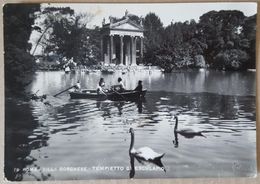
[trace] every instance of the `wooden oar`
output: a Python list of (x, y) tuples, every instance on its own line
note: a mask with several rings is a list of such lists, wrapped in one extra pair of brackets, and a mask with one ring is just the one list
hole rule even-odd
[(107, 95), (103, 90), (101, 94), (98, 95), (105, 95), (107, 98)]
[(118, 92), (112, 88), (111, 89), (111, 90), (120, 96), (125, 100), (127, 99)]
[(68, 88), (54, 95), (54, 97), (55, 97), (69, 90), (70, 89), (75, 87), (76, 85), (73, 86)]
[(40, 91), (38, 90), (33, 94), (35, 95)]

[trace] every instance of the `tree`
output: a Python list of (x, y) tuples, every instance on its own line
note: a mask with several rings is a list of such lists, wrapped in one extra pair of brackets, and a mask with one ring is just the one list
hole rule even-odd
[(5, 52), (4, 56), (5, 62), (5, 84), (6, 90), (13, 92), (22, 91), (26, 85), (28, 85), (31, 81), (36, 68), (35, 63), (33, 58), (30, 54), (31, 44), (28, 43), (31, 33), (34, 27), (33, 26), (35, 18), (35, 12), (40, 11), (40, 6), (35, 4), (22, 4), (24, 5), (16, 4), (6, 4), (3, 9), (4, 15), (4, 48)]
[(202, 15), (198, 24), (193, 20), (182, 22), (175, 22), (163, 28), (159, 18), (153, 13), (148, 14), (144, 19), (145, 37), (145, 52), (144, 54), (146, 62), (154, 64), (164, 68), (166, 72), (170, 72), (175, 68), (205, 67), (209, 66), (216, 69), (235, 70), (241, 70), (255, 67), (255, 43), (256, 21), (256, 15), (247, 18), (242, 12), (236, 10), (228, 11), (221, 10), (223, 11), (211, 11)]
[[(249, 21), (246, 17), (242, 12), (236, 10), (228, 11), (212, 11), (205, 14), (200, 17), (199, 25), (200, 29), (201, 36), (206, 40), (208, 47), (204, 53), (209, 64), (214, 68), (235, 70), (242, 69), (247, 69), (248, 65), (244, 63), (249, 62), (250, 57), (248, 56), (250, 45), (249, 37), (247, 33), (251, 34), (253, 32), (254, 28), (255, 20), (251, 20)], [(251, 48), (255, 46), (252, 44)], [(249, 33), (251, 29), (253, 31)], [(249, 24), (251, 26), (246, 26)], [(249, 23), (251, 21), (251, 24)]]
[[(89, 62), (90, 58), (94, 58), (94, 50), (96, 51), (96, 48), (94, 49), (93, 40), (97, 39), (92, 35), (94, 34), (92, 30), (86, 28), (87, 23), (90, 19), (91, 14), (81, 14), (79, 15), (73, 15), (70, 19), (66, 18), (62, 18), (61, 20), (54, 23), (51, 34), (48, 36), (50, 37), (48, 41), (49, 43), (45, 49), (45, 53), (49, 53), (51, 51), (60, 56), (68, 59), (73, 58), (74, 61), (78, 63), (84, 63)], [(96, 29), (97, 33), (98, 34), (100, 30)]]
[(245, 68), (246, 64), (246, 63), (248, 60), (248, 55), (245, 51), (238, 49), (227, 49), (229, 50), (222, 51), (217, 54), (214, 59), (215, 61), (213, 66), (218, 69), (236, 70), (243, 68)]
[(197, 23), (193, 20), (190, 21), (172, 23), (166, 27), (162, 33), (162, 43), (160, 47), (153, 53), (156, 53), (156, 64), (164, 68), (165, 72), (171, 72), (175, 68), (186, 68), (195, 67), (197, 66), (202, 68), (203, 64), (195, 64), (201, 57), (197, 57), (198, 55), (202, 55), (207, 45), (200, 40), (198, 32)]
[(155, 59), (156, 59), (154, 53), (160, 46), (162, 43), (162, 39), (163, 25), (159, 17), (154, 13), (150, 13), (146, 15), (143, 21), (144, 29), (144, 51), (145, 49), (144, 56), (144, 61), (147, 63), (154, 63)]
[[(65, 61), (61, 58), (71, 59), (72, 57), (75, 63), (84, 64), (96, 63), (98, 59), (100, 53), (96, 45), (96, 38), (93, 37), (93, 31), (87, 28), (89, 22), (92, 20), (93, 16), (91, 13), (85, 13), (75, 14), (75, 12), (69, 8), (59, 8), (49, 7), (42, 10), (43, 14), (40, 20), (39, 24), (43, 31), (37, 43), (41, 44), (44, 49), (44, 53), (47, 57), (50, 55), (54, 55), (58, 57), (60, 61)], [(96, 29), (97, 32), (96, 37), (100, 31)]]
[[(60, 22), (62, 18), (67, 18), (72, 15), (74, 14), (74, 10), (73, 10), (68, 7), (62, 8), (64, 7), (55, 8), (57, 7), (45, 7), (42, 12), (39, 14), (38, 19), (43, 20), (43, 22), (38, 23), (37, 28), (38, 28), (37, 31), (41, 33), (41, 34), (36, 43), (34, 49), (32, 53), (33, 56), (39, 44), (44, 43), (46, 44), (44, 45), (48, 45), (48, 40), (43, 36), (46, 36), (47, 31), (49, 31), (53, 27), (56, 22)], [(44, 37), (46, 39), (43, 41)]]
[[(249, 56), (249, 59), (247, 64), (247, 68), (256, 68), (256, 14), (252, 16), (246, 18), (242, 27), (242, 32), (245, 38), (242, 40), (241, 40), (240, 44), (244, 45), (247, 44), (244, 47)], [(243, 44), (244, 43), (246, 44)]]

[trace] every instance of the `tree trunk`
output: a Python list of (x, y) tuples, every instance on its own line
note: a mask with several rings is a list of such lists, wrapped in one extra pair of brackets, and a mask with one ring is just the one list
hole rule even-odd
[(43, 36), (51, 26), (48, 26), (43, 32), (39, 39), (38, 40), (33, 51), (32, 55), (34, 56), (36, 50)]

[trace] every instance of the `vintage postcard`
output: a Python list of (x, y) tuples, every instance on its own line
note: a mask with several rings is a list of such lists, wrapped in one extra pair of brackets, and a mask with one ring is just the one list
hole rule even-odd
[(4, 30), (5, 110), (5, 140), (4, 171), (6, 179), (12, 181), (75, 180), (102, 179), (123, 179), (182, 178), (255, 177), (257, 172), (256, 162), (256, 24), (257, 4), (248, 2), (233, 3), (228, 3), (121, 3), (13, 4), (6, 4), (3, 8)]

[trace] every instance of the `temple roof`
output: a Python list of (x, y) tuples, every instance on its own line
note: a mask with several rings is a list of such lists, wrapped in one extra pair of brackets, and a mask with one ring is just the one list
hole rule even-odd
[(126, 15), (121, 18), (109, 17), (110, 22), (106, 24), (105, 23), (105, 18), (103, 21), (103, 29), (110, 30), (121, 30), (139, 32), (143, 32), (144, 30), (142, 25), (142, 21), (141, 18), (137, 17), (136, 15), (130, 14), (126, 11)]

